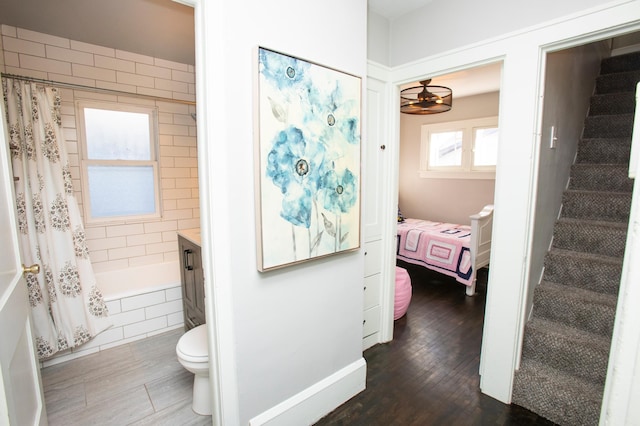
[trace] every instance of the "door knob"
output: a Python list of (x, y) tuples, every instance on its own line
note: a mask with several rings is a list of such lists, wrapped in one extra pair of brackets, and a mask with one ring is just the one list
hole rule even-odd
[(34, 274), (38, 274), (40, 271), (40, 265), (38, 264), (34, 264), (28, 267), (23, 264), (22, 263), (23, 274), (27, 274), (29, 273)]

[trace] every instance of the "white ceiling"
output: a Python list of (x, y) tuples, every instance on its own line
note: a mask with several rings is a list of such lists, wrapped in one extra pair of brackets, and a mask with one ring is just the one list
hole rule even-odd
[[(170, 0), (66, 0), (62, 1), (40, 0), (0, 0), (0, 23), (57, 36), (188, 64), (195, 64), (195, 44), (193, 30), (193, 9)], [(451, 87), (457, 97), (499, 90), (500, 66), (491, 66), (467, 70), (433, 78), (432, 84)], [(427, 5), (435, 0), (368, 0), (369, 7), (377, 13), (391, 20)]]
[(387, 19), (391, 20), (404, 15), (412, 11), (423, 7), (429, 3), (430, 3), (434, 0), (368, 0), (368, 5), (370, 9), (378, 14), (387, 18)]
[[(500, 90), (502, 62), (497, 62), (490, 64), (471, 68), (444, 75), (433, 77), (430, 84), (449, 87), (452, 91), (454, 99), (469, 96), (485, 93), (498, 91)], [(401, 86), (402, 89), (413, 86), (420, 86), (419, 81)], [(424, 76), (424, 79), (430, 78), (432, 76)]]
[[(499, 91), (500, 87), (501, 69), (501, 63), (497, 63), (484, 66), (476, 67), (440, 76), (425, 76), (421, 79), (433, 78), (430, 84), (451, 87), (454, 98), (457, 98), (490, 92)], [(433, 2), (435, 0), (368, 0), (368, 5), (371, 10), (384, 17), (390, 22), (413, 11), (424, 7)], [(404, 88), (420, 85), (418, 81), (402, 86)]]
[(193, 8), (168, 0), (0, 0), (0, 23), (69, 39), (183, 63), (195, 64), (194, 18)]

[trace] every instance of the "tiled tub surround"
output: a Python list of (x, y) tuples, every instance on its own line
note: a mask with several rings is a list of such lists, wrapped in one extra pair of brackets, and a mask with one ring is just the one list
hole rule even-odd
[(157, 265), (151, 265), (135, 268), (130, 268), (125, 272), (116, 271), (95, 274), (100, 285), (118, 292), (106, 292), (105, 299), (109, 310), (112, 327), (108, 329), (89, 342), (79, 347), (58, 354), (50, 359), (43, 362), (43, 366), (49, 366), (141, 339), (183, 327), (182, 288), (181, 288), (178, 262), (169, 262)]
[[(82, 210), (82, 190), (80, 181), (79, 130), (76, 120), (75, 102), (80, 99), (96, 99), (110, 102), (154, 106), (158, 108), (159, 138), (159, 166), (162, 212), (162, 219), (104, 224), (85, 224), (87, 242), (97, 279), (110, 311), (113, 326), (82, 347), (45, 361), (43, 365), (51, 365), (183, 326), (183, 320), (177, 240), (177, 231), (199, 227), (199, 211), (196, 123), (190, 114), (195, 113), (195, 106), (175, 101), (195, 101), (195, 75), (193, 66), (31, 31), (2, 24), (0, 28), (0, 71), (5, 73), (126, 92), (135, 96), (67, 89), (61, 89), (64, 133), (70, 160), (75, 194)], [(167, 101), (136, 97), (136, 94), (164, 97)]]

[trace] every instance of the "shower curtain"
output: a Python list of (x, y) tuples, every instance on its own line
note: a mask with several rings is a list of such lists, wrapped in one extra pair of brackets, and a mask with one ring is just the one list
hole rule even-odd
[(3, 78), (2, 82), (13, 174), (17, 177), (16, 190), (17, 217), (22, 260), (26, 265), (41, 264), (40, 272), (25, 274), (35, 333), (37, 352), (40, 359), (45, 359), (60, 351), (79, 346), (110, 326), (107, 307), (97, 284), (90, 261), (83, 225), (74, 193), (68, 158), (62, 130), (61, 99), (57, 89), (10, 78)]

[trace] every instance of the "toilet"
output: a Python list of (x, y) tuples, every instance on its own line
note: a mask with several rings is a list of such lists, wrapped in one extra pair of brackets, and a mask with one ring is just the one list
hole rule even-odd
[(209, 381), (209, 367), (208, 344), (206, 325), (204, 324), (196, 327), (185, 333), (179, 340), (176, 347), (176, 352), (178, 360), (185, 369), (194, 374), (193, 397), (192, 410), (198, 414), (203, 415), (212, 415), (212, 409), (211, 393)]

